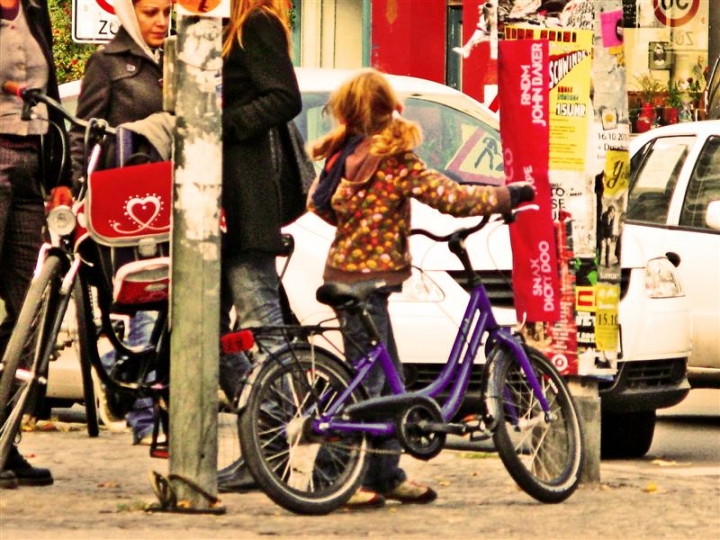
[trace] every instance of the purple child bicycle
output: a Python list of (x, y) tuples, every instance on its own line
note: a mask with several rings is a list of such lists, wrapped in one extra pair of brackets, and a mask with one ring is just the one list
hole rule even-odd
[[(342, 506), (362, 483), (373, 436), (393, 436), (399, 440), (405, 453), (427, 461), (442, 452), (448, 434), (470, 435), (472, 440), (491, 439), (504, 465), (517, 484), (532, 497), (544, 503), (559, 503), (571, 496), (579, 482), (583, 461), (583, 440), (577, 411), (564, 380), (544, 355), (524, 343), (521, 336), (497, 324), (482, 282), (472, 267), (464, 240), (492, 221), (503, 219), (496, 216), (442, 237), (418, 228), (412, 234), (422, 234), (437, 242), (447, 242), (450, 251), (460, 259), (472, 288), (469, 301), (446, 365), (436, 379), (424, 389), (408, 393), (369, 317), (365, 317), (366, 326), (375, 343), (353, 366), (328, 349), (316, 345), (317, 338), (330, 331), (342, 331), (341, 325), (334, 319), (312, 326), (265, 327), (253, 330), (256, 346), (263, 351), (263, 338), (285, 335), (285, 347), (275, 351), (252, 373), (240, 399), (239, 424), (242, 453), (255, 480), (275, 503), (298, 514), (326, 514)], [(364, 313), (363, 303), (368, 294), (385, 284), (381, 281), (369, 281), (354, 285), (327, 283), (317, 290), (317, 300), (336, 309)], [(475, 414), (460, 421), (455, 419), (465, 397), (472, 369), (482, 369), (480, 404)], [(373, 365), (380, 361), (393, 394), (369, 399), (362, 383)], [(473, 363), (482, 345), (487, 362), (479, 366)]]

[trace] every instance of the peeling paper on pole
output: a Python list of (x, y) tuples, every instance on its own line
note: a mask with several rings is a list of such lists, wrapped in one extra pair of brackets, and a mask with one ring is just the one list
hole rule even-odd
[[(176, 199), (176, 211), (183, 212), (186, 225), (186, 239), (193, 241), (202, 241), (219, 235), (221, 184), (208, 168), (208, 163), (222, 163), (221, 146), (215, 141), (209, 141), (198, 137), (194, 137), (190, 134), (184, 147), (185, 155), (185, 165), (177, 169), (175, 175)], [(218, 256), (216, 248), (214, 254), (208, 253), (203, 255), (209, 255)]]

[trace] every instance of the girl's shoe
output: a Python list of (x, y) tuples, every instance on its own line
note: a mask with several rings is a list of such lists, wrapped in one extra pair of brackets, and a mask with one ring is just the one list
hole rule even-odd
[(437, 493), (429, 486), (419, 484), (409, 480), (405, 480), (401, 484), (391, 491), (383, 494), (385, 499), (398, 501), (404, 504), (426, 504), (434, 501), (437, 497)]
[(384, 506), (385, 502), (385, 498), (377, 492), (361, 487), (355, 492), (345, 505), (346, 508), (351, 509), (378, 508)]

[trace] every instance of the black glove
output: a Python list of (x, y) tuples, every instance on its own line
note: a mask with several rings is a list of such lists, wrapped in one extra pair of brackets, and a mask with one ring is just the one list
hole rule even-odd
[(535, 196), (535, 188), (530, 182), (516, 182), (510, 184), (507, 186), (510, 194), (511, 204), (511, 208), (515, 208), (525, 202), (530, 202), (534, 200)]

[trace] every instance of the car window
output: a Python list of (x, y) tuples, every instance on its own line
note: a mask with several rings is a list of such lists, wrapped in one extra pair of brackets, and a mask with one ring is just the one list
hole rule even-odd
[[(404, 100), (403, 116), (420, 124), (423, 132), (423, 143), (416, 151), (429, 167), (443, 172), (458, 182), (500, 184), (504, 183), (504, 171), (499, 133), (495, 129), (469, 114), (433, 100), (415, 97), (409, 97)], [(311, 142), (325, 134), (332, 128), (332, 120), (325, 108), (329, 95), (325, 93), (315, 93), (305, 92), (303, 96), (303, 110), (295, 120), (306, 142)]]
[(720, 200), (720, 137), (714, 136), (708, 139), (703, 147), (691, 176), (683, 204), (678, 225), (702, 229), (711, 230), (705, 219), (707, 208), (710, 202)]
[(462, 111), (428, 99), (409, 98), (404, 101), (403, 115), (421, 125), (423, 132), (423, 143), (417, 151), (429, 167), (439, 170), (459, 182), (467, 183), (504, 184), (504, 169), (499, 132), (480, 120)]
[(720, 57), (716, 59), (705, 93), (706, 109), (707, 109), (708, 119), (720, 119)]
[(662, 224), (666, 222), (671, 198), (681, 170), (695, 137), (681, 136), (683, 137), (664, 137), (653, 140), (635, 154), (631, 161), (631, 179), (626, 218), (632, 220), (649, 223)]

